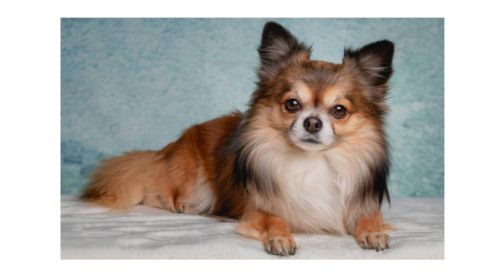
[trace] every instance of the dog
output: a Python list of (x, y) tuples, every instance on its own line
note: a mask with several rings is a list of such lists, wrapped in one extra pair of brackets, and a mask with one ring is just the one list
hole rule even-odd
[(252, 94), (247, 111), (242, 113), (238, 111), (188, 128), (178, 139), (158, 151), (137, 151), (106, 159), (92, 175), (81, 198), (108, 207), (123, 209), (142, 204), (178, 213), (215, 215), (238, 219), (236, 232), (262, 242), (265, 250), (270, 254), (286, 256), (295, 254), (297, 246), (292, 233), (330, 233), (352, 235), (361, 247), (378, 251), (389, 248), (389, 225), (384, 223), (381, 211), (382, 201), (390, 199), (387, 187), (389, 168), (389, 155), (383, 119), (388, 111), (386, 100), (388, 81), (392, 74), (393, 43), (387, 40), (378, 41), (356, 49), (345, 49), (342, 63), (338, 64), (310, 59), (312, 48), (297, 40), (286, 28), (274, 22), (268, 22), (264, 26), (259, 49), (260, 63), (256, 90)]

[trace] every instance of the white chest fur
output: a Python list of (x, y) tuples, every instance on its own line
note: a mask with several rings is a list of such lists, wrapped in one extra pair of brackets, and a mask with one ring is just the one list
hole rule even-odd
[(345, 206), (348, 199), (352, 192), (353, 187), (349, 184), (345, 184), (345, 177), (339, 173), (334, 163), (328, 157), (326, 153), (313, 155), (297, 154), (288, 154), (277, 157), (275, 161), (271, 162), (276, 166), (271, 166), (277, 180), (279, 191), (278, 197), (274, 199), (266, 199), (260, 198), (257, 205), (264, 205), (266, 210), (283, 218), (289, 225), (293, 231), (300, 232), (327, 232), (346, 233), (346, 229), (344, 224)]

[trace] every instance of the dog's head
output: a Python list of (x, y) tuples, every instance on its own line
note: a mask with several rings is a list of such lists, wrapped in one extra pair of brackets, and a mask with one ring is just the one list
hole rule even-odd
[(386, 111), (385, 98), (388, 88), (387, 83), (392, 73), (393, 43), (385, 40), (372, 43), (356, 50), (346, 49), (341, 64), (336, 64), (310, 59), (311, 48), (300, 42), (286, 29), (274, 22), (270, 22), (265, 25), (259, 50), (260, 58), (260, 66), (258, 70), (258, 87), (251, 100), (250, 121), (256, 128), (268, 127), (272, 131), (280, 134), (287, 145), (305, 151), (318, 151), (327, 150), (343, 142), (353, 143), (364, 136), (371, 136), (379, 141), (383, 141), (383, 118)]

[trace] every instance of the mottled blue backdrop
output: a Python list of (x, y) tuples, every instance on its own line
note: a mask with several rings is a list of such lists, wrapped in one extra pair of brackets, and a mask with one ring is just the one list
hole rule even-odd
[[(261, 19), (62, 19), (61, 24), (61, 190), (63, 194), (77, 194), (85, 184), (88, 174), (102, 158), (135, 149), (158, 149), (178, 137), (182, 130), (193, 124), (207, 120), (235, 109), (244, 110), (256, 80), (255, 72), (258, 62), (256, 50), (263, 25), (267, 20)], [(394, 59), (395, 72), (391, 83), (390, 114), (386, 123), (393, 154), (393, 164), (390, 188), (393, 196), (423, 196), (444, 197), (444, 19), (280, 19), (276, 20), (289, 29), (299, 38), (314, 46), (313, 58), (336, 62), (341, 62), (344, 47), (359, 47), (366, 43), (385, 38), (396, 42), (396, 53)]]

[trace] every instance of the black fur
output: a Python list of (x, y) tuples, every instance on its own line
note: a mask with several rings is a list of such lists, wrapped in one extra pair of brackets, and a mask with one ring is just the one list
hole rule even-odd
[(374, 170), (372, 181), (373, 187), (372, 185), (373, 195), (378, 198), (379, 205), (381, 206), (384, 198), (386, 198), (388, 203), (390, 204), (390, 197), (387, 184), (388, 179), (389, 175), (390, 165), (389, 160), (386, 160)]
[[(376, 204), (380, 208), (385, 198), (389, 204), (391, 203), (388, 189), (389, 165), (389, 161), (390, 160), (386, 159), (376, 166), (371, 168), (370, 172), (370, 176), (364, 179), (363, 183), (359, 185), (356, 191), (355, 200), (352, 205), (371, 205), (372, 202)], [(369, 208), (365, 211), (369, 211), (372, 209)]]
[(236, 185), (240, 185), (246, 188), (248, 183), (251, 179), (251, 173), (250, 168), (247, 162), (247, 158), (241, 150), (240, 153), (237, 154), (235, 158), (233, 170), (233, 176), (234, 182)]
[(255, 146), (248, 147), (243, 136), (247, 122), (245, 119), (252, 111), (248, 111), (246, 115), (243, 116), (243, 119), (237, 129), (232, 135), (228, 142), (228, 145), (224, 151), (226, 155), (231, 154), (235, 154), (232, 176), (235, 187), (242, 188), (248, 192), (248, 187), (249, 185), (254, 188), (260, 193), (266, 196), (269, 196), (277, 194), (278, 189), (276, 181), (272, 174), (261, 174), (261, 170), (253, 170), (251, 159), (251, 154), (255, 148)]
[(237, 186), (241, 186), (247, 190), (249, 185), (254, 188), (261, 194), (265, 196), (270, 196), (278, 194), (278, 187), (277, 183), (275, 179), (267, 168), (268, 174), (263, 174), (259, 172), (262, 170), (253, 170), (253, 167), (251, 166), (250, 155), (251, 151), (244, 147), (242, 147), (238, 152), (235, 158), (233, 172), (233, 181)]

